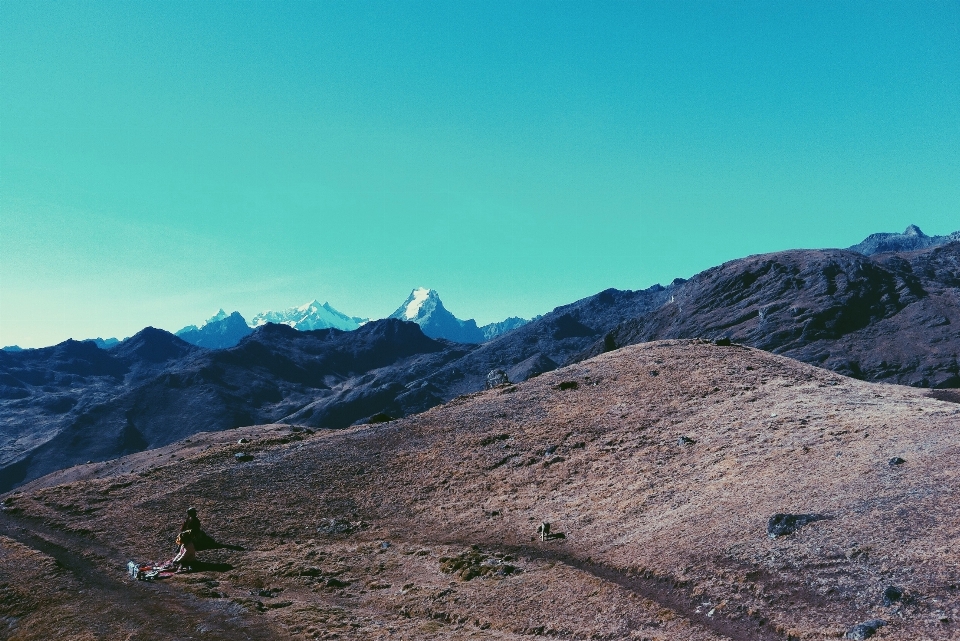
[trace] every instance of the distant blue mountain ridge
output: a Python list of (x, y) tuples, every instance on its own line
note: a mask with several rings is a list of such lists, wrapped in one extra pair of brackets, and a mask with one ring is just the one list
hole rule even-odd
[[(224, 349), (236, 346), (256, 328), (269, 323), (283, 324), (302, 331), (333, 328), (350, 332), (369, 322), (369, 319), (350, 316), (335, 309), (327, 302), (321, 304), (315, 300), (307, 304), (278, 311), (266, 311), (256, 315), (249, 322), (237, 311), (228, 314), (222, 309), (199, 325), (189, 325), (175, 332), (176, 336), (193, 345), (210, 349)], [(517, 329), (540, 317), (529, 320), (517, 317), (510, 317), (502, 321), (479, 326), (474, 319), (461, 320), (445, 308), (436, 290), (421, 287), (413, 290), (401, 306), (389, 317), (413, 322), (419, 325), (424, 334), (431, 338), (439, 338), (461, 343), (475, 344), (484, 343)], [(914, 251), (960, 241), (960, 231), (938, 236), (927, 236), (917, 225), (910, 225), (901, 233), (875, 233), (846, 249), (868, 256), (890, 252)], [(102, 349), (111, 349), (124, 342), (115, 338), (102, 338), (88, 339)], [(6, 352), (16, 352), (24, 350), (15, 344), (1, 348)]]

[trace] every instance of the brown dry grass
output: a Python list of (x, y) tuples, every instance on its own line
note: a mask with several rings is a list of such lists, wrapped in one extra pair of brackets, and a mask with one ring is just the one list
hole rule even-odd
[[(77, 555), (56, 581), (38, 580), (45, 562), (3, 564), (4, 581), (22, 594), (9, 630), (19, 638), (49, 638), (68, 622), (76, 637), (125, 638), (110, 607), (130, 608), (123, 595), (154, 592), (157, 611), (206, 621), (202, 638), (236, 638), (227, 623), (240, 622), (248, 638), (430, 639), (552, 637), (574, 639), (835, 639), (853, 624), (875, 616), (889, 621), (875, 639), (960, 639), (953, 622), (960, 614), (955, 536), (960, 529), (957, 472), (960, 407), (911, 388), (862, 383), (757, 350), (687, 341), (666, 341), (625, 348), (515, 386), (470, 395), (410, 419), (336, 432), (298, 433), (285, 426), (265, 426), (192, 437), (191, 442), (99, 466), (83, 466), (42, 480), (7, 498), (0, 531), (29, 543), (23, 527)], [(120, 582), (124, 559), (170, 557), (172, 540), (186, 505), (195, 505), (211, 534), (247, 550), (203, 552), (200, 558), (234, 567), (177, 576), (160, 586), (99, 587), (105, 609), (92, 612), (57, 588), (57, 581), (90, 582), (96, 572)], [(442, 561), (473, 546), (483, 560), (509, 555), (520, 573), (465, 579), (441, 571)], [(830, 516), (778, 540), (766, 537), (766, 520), (776, 512), (818, 513)], [(568, 537), (560, 543), (535, 541), (534, 528), (544, 519)], [(363, 524), (347, 535), (317, 532), (330, 517)], [(886, 585), (903, 586), (910, 599), (887, 608), (879, 600)], [(18, 560), (30, 551), (3, 538), (3, 553)], [(237, 464), (234, 452), (252, 451), (255, 461)], [(561, 381), (577, 381), (577, 389), (557, 390)], [(907, 460), (900, 467), (887, 465), (893, 455)], [(59, 619), (44, 616), (51, 606), (62, 612)]]

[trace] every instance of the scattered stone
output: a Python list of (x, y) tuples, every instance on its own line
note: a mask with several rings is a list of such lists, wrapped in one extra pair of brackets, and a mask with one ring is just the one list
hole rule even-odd
[(250, 442), (249, 439), (245, 438), (241, 438), (237, 441), (239, 445), (240, 444), (245, 444)]
[(489, 436), (484, 438), (480, 440), (479, 445), (484, 446), (490, 445), (496, 442), (508, 440), (511, 435), (504, 433)]
[(719, 337), (721, 338), (716, 338), (713, 342), (715, 346), (728, 346), (732, 345), (730, 337)]
[(287, 607), (291, 606), (294, 603), (291, 601), (279, 601), (265, 604), (266, 608), (275, 609)]
[(328, 588), (344, 588), (349, 586), (350, 582), (337, 579), (331, 577), (326, 580), (325, 585)]
[(578, 388), (578, 381), (561, 381), (555, 388), (562, 391), (569, 390), (574, 390)]
[(890, 585), (884, 590), (882, 600), (884, 606), (890, 606), (901, 601), (903, 599), (904, 593), (903, 589), (897, 586)]
[(254, 460), (254, 456), (251, 454), (245, 452), (241, 452), (234, 455), (237, 462), (245, 462)]
[(349, 534), (357, 530), (366, 528), (367, 524), (362, 521), (355, 522), (351, 522), (346, 519), (340, 518), (321, 519), (320, 526), (316, 528), (317, 533), (328, 535), (334, 535)]
[(843, 638), (859, 641), (862, 641), (871, 637), (882, 627), (886, 625), (886, 621), (879, 619), (872, 619), (856, 625), (849, 629)]
[(506, 557), (502, 555), (485, 555), (475, 545), (470, 549), (454, 557), (443, 557), (439, 559), (441, 571), (448, 574), (455, 574), (466, 582), (478, 577), (504, 577), (521, 572), (518, 567), (506, 562)]
[(818, 514), (794, 514), (778, 513), (770, 517), (767, 524), (767, 533), (770, 538), (774, 538), (791, 534), (806, 525), (815, 521), (827, 519), (828, 517)]
[(888, 460), (888, 465), (892, 467), (901, 465), (907, 462), (903, 458), (899, 457), (894, 457)]
[(558, 446), (554, 445), (546, 448), (544, 452), (545, 456), (547, 456), (551, 455), (556, 451)]
[(692, 445), (698, 443), (695, 439), (685, 436), (680, 436), (678, 440), (678, 445), (681, 446)]
[(391, 544), (387, 541), (383, 541), (380, 545), (380, 549), (382, 550), (386, 550), (390, 548)]
[(485, 382), (486, 389), (490, 389), (504, 385), (510, 384), (510, 381), (505, 371), (501, 369), (494, 369), (489, 372), (486, 378), (486, 384)]

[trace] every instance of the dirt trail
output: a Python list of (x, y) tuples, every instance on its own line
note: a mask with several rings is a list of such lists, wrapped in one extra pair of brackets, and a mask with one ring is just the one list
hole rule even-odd
[[(628, 573), (560, 549), (525, 545), (504, 545), (501, 541), (479, 541), (479, 543), (506, 552), (533, 560), (558, 562), (588, 574), (600, 580), (614, 584), (625, 590), (651, 601), (696, 625), (732, 641), (782, 641), (785, 637), (755, 620), (732, 620), (719, 616), (715, 618), (697, 610), (698, 600), (690, 589), (667, 577)], [(478, 541), (448, 540), (435, 542), (450, 545), (460, 545), (468, 547)]]
[(142, 632), (137, 638), (152, 638), (173, 640), (201, 638), (220, 641), (263, 641), (283, 637), (259, 622), (252, 620), (228, 601), (200, 600), (161, 582), (149, 583), (130, 580), (122, 570), (125, 564), (116, 553), (97, 546), (95, 553), (108, 559), (109, 567), (101, 567), (83, 555), (82, 550), (93, 551), (91, 543), (78, 535), (48, 528), (0, 513), (0, 534), (51, 557), (63, 568), (72, 573), (90, 594), (86, 599), (90, 604), (103, 603), (119, 604), (124, 610), (126, 619)]

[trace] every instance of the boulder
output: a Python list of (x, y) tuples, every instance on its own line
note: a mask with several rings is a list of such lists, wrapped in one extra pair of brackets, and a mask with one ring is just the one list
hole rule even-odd
[(767, 533), (770, 538), (774, 538), (791, 534), (806, 525), (815, 521), (826, 519), (828, 517), (818, 514), (796, 514), (778, 513), (770, 517), (767, 524)]
[(489, 372), (486, 377), (485, 388), (488, 389), (511, 383), (505, 371), (501, 369), (494, 369)]
[(883, 605), (888, 607), (897, 603), (901, 602), (904, 596), (904, 591), (901, 587), (890, 585), (883, 591), (882, 600)]
[(859, 641), (867, 639), (873, 636), (882, 626), (886, 625), (886, 621), (879, 619), (873, 619), (858, 624), (849, 629), (843, 638)]

